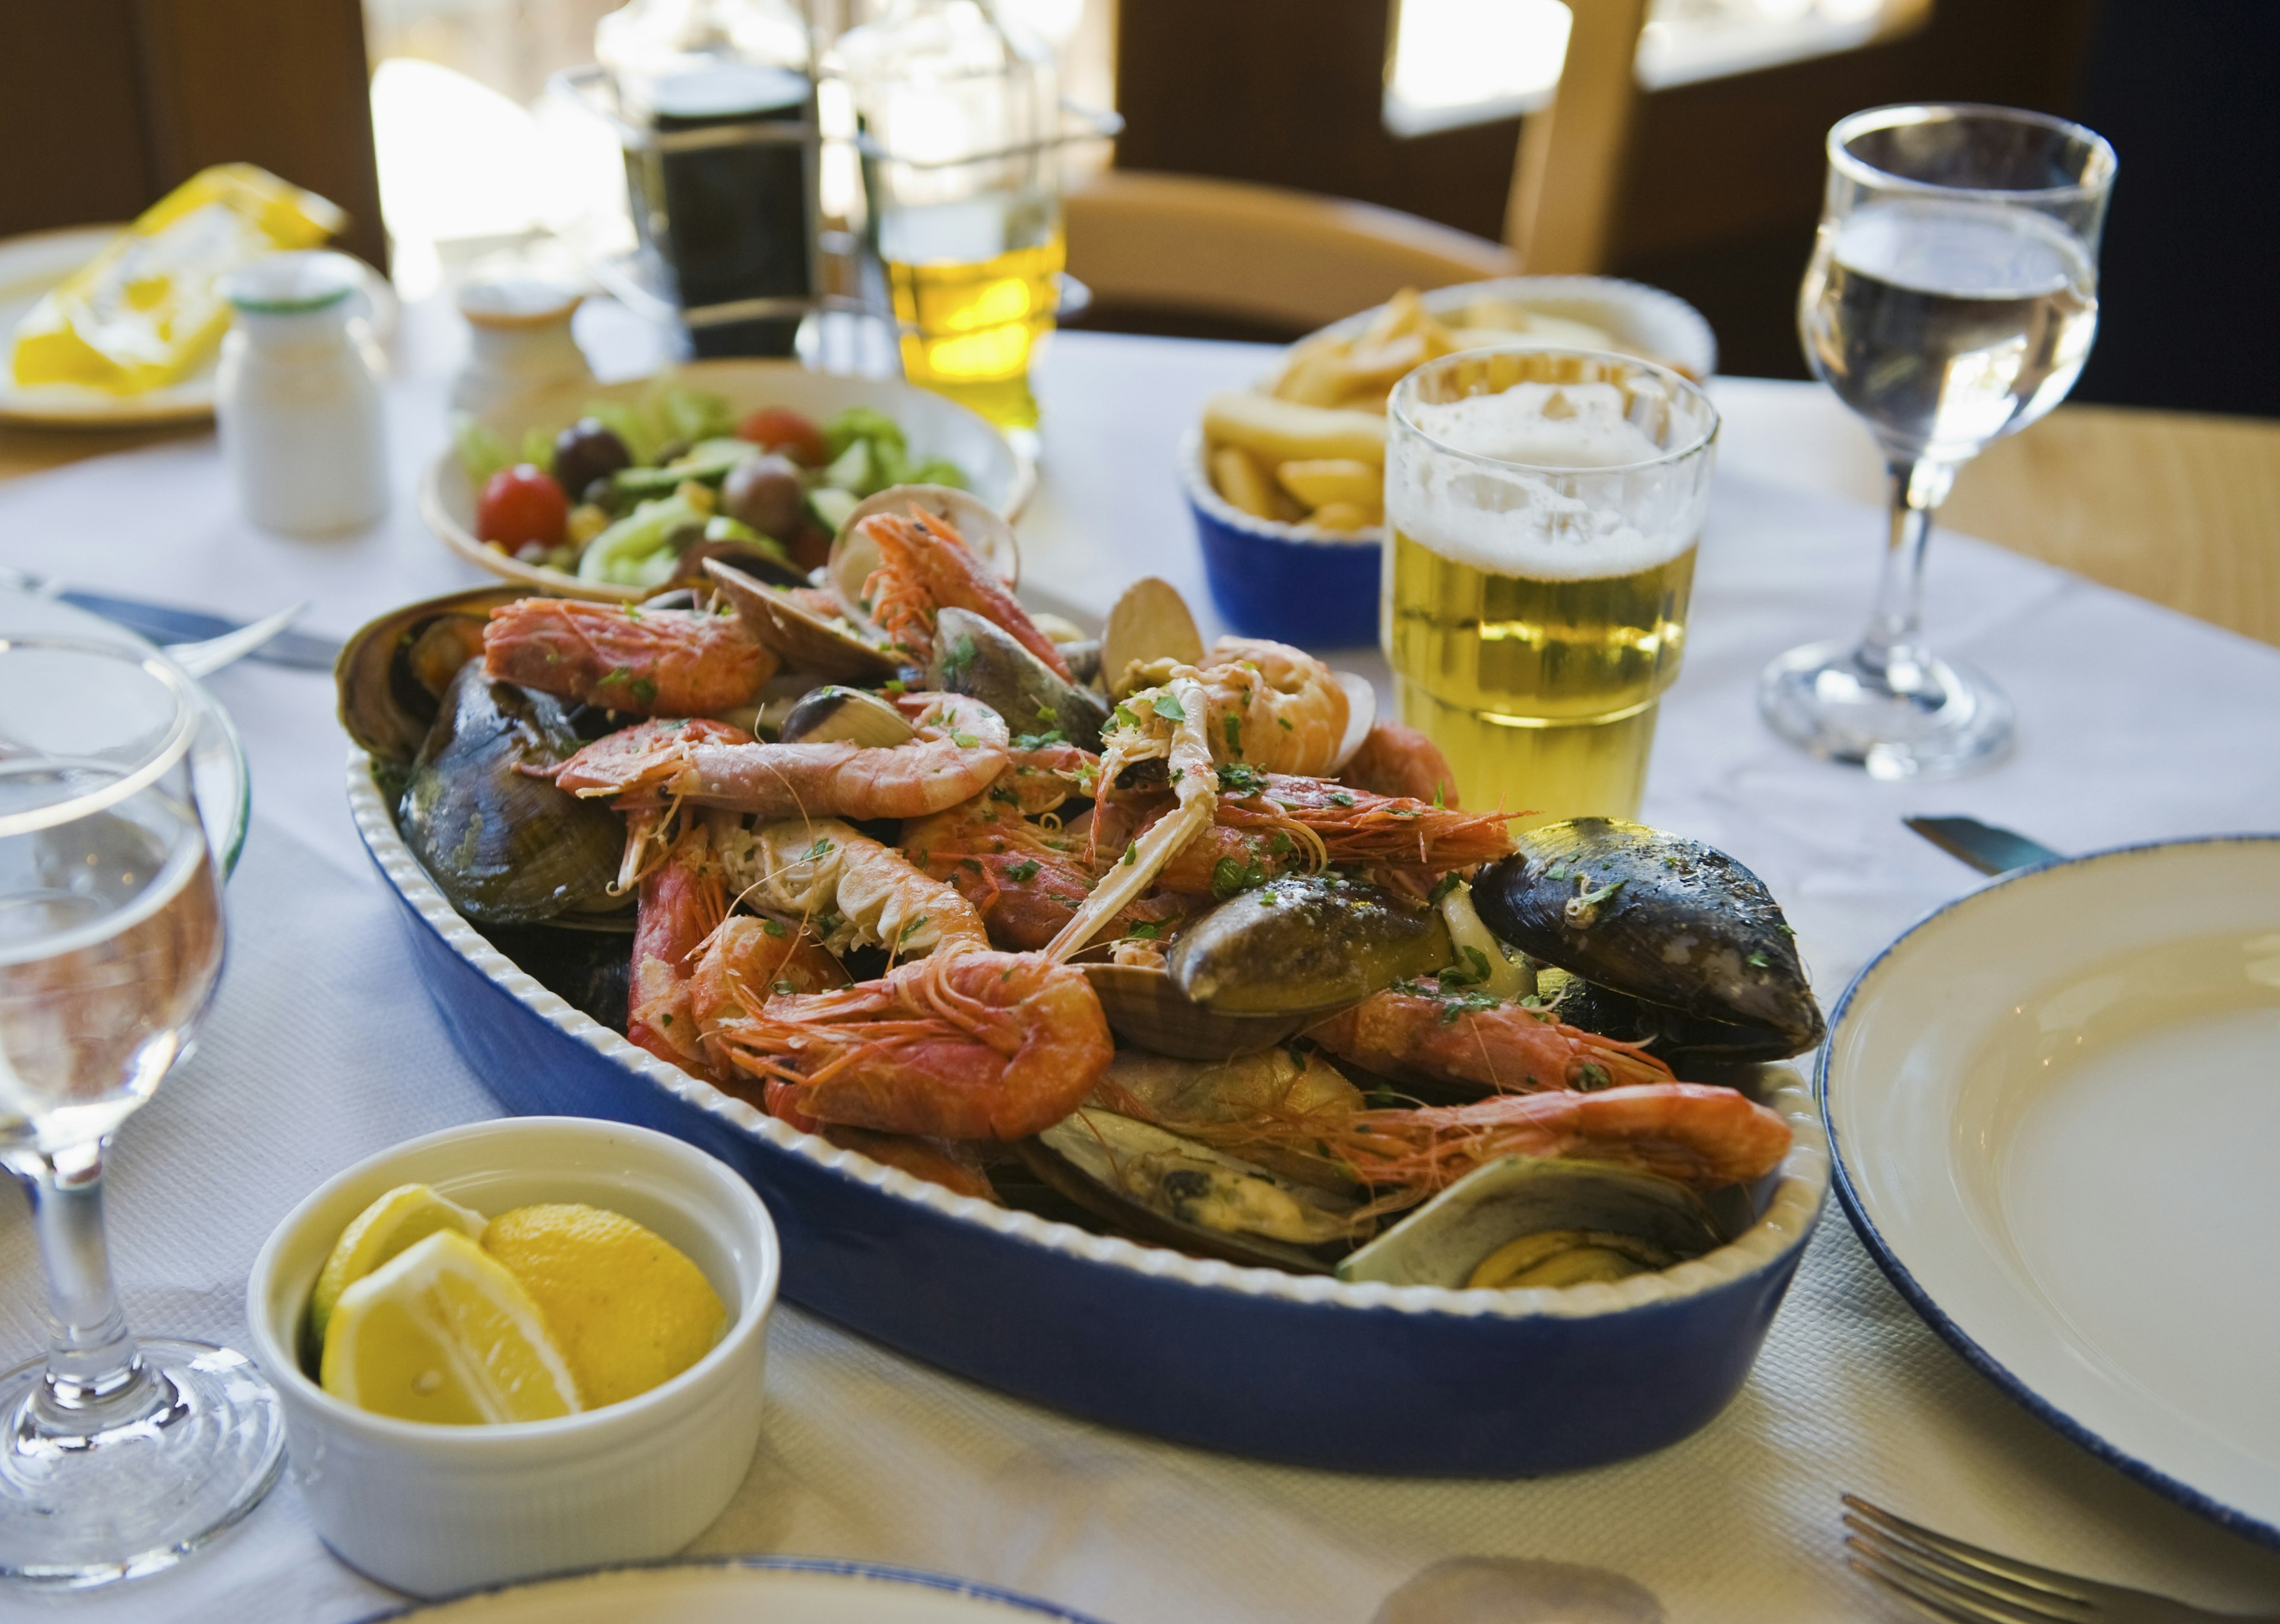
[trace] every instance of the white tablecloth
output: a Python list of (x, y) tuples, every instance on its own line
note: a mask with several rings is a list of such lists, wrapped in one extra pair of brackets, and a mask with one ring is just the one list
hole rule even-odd
[[(1366, 1479), (1239, 1461), (1076, 1423), (886, 1353), (790, 1306), (774, 1322), (767, 1435), (742, 1493), (696, 1550), (839, 1555), (948, 1571), (1035, 1593), (1123, 1624), (1220, 1620), (1363, 1624), (1388, 1591), (1432, 1561), (1460, 1554), (1551, 1559), (1614, 1569), (1653, 1591), (1672, 1620), (1768, 1622), (1898, 1616), (1842, 1568), (1837, 1495), (1846, 1488), (2017, 1555), (2234, 1609), (2280, 1608), (2280, 1555), (2227, 1535), (2095, 1461), (2014, 1406), (1938, 1342), (1885, 1284), (1832, 1205), (1749, 1384), (1699, 1435), (1645, 1460), (1561, 1478), (1498, 1484)], [(1938, 645), (1996, 673), (2018, 702), (2020, 745), (2005, 764), (1944, 786), (1889, 786), (1799, 758), (1758, 725), (1751, 686), (1764, 660), (1798, 641), (1852, 628), (1865, 609), (1883, 527), (1875, 510), (1827, 491), (1870, 489), (1875, 466), (1839, 409), (1799, 385), (1724, 384), (1729, 450), (1700, 562), (1687, 669), (1665, 706), (1645, 815), (1729, 849), (1760, 872), (1790, 910), (1826, 1001), (1878, 944), (1976, 877), (1901, 829), (1903, 812), (1970, 812), (2067, 848), (2271, 825), (2280, 800), (2280, 652), (1960, 537), (1936, 542), (1929, 612)], [(232, 964), (199, 1053), (122, 1132), (112, 1183), (114, 1256), (135, 1326), (243, 1343), (243, 1281), (266, 1230), (313, 1183), (378, 1147), (496, 1110), (448, 1044), (415, 979), (344, 810), (329, 679), (244, 663), (211, 683), (241, 723), (255, 765), (255, 829), (231, 891)], [(0, 563), (248, 615), (307, 596), (310, 626), (343, 634), (376, 610), (473, 579), (420, 526), (409, 496), (417, 466), (438, 446), (449, 335), (414, 321), (391, 403), (400, 506), (371, 535), (325, 543), (265, 537), (237, 520), (210, 438), (100, 459), (0, 487)], [(1023, 533), (1028, 586), (1044, 596), (1098, 610), (1134, 576), (1165, 573), (1205, 604), (1193, 537), (1169, 471), (1173, 444), (1207, 391), (1259, 369), (1252, 347), (1070, 335), (1044, 366), (1047, 479)], [(193, 1620), (355, 1620), (392, 1600), (323, 1553), (289, 1485), (226, 1541), (172, 1573), (104, 1593), (45, 1602), (0, 1593), (0, 1612)], [(0, 1354), (35, 1350), (38, 1277), (19, 1208), (0, 1203)]]

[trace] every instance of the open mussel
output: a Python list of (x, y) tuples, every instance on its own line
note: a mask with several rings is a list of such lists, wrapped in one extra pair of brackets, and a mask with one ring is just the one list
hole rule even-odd
[(1216, 1061), (1270, 1049), (1295, 1035), (1313, 1016), (1312, 1012), (1252, 1013), (1213, 1011), (1187, 999), (1163, 967), (1088, 962), (1079, 966), (1094, 990), (1111, 1028), (1124, 1041), (1156, 1053), (1186, 1059)]
[(397, 818), (406, 845), (458, 912), (479, 924), (526, 924), (571, 912), (606, 911), (619, 904), (610, 893), (624, 850), (622, 819), (597, 803), (582, 800), (528, 769), (557, 766), (582, 745), (556, 698), (486, 678), (480, 660), (463, 663), (443, 697), (443, 709), (410, 767)]
[(1351, 1196), (1304, 1184), (1167, 1130), (1105, 1110), (1087, 1106), (1018, 1147), (1025, 1166), (1058, 1193), (1128, 1235), (1196, 1255), (1302, 1273), (1327, 1273), (1330, 1259), (1369, 1225), (1354, 1215), (1360, 1203)]
[(1714, 1250), (1731, 1238), (1727, 1227), (1694, 1192), (1671, 1181), (1633, 1170), (1587, 1162), (1514, 1156), (1483, 1165), (1338, 1263), (1335, 1271), (1343, 1281), (1487, 1289), (1562, 1286), (1613, 1281), (1671, 1266)]
[(1621, 1042), (1645, 1043), (1650, 1052), (1685, 1075), (1698, 1065), (1771, 1061), (1793, 1054), (1791, 1040), (1771, 1028), (1705, 1019), (1668, 1005), (1653, 1004), (1590, 982), (1566, 971), (1546, 966), (1537, 971), (1537, 994), (1562, 1023)]
[(1455, 956), (1449, 931), (1438, 910), (1357, 880), (1332, 875), (1286, 876), (1236, 897), (1201, 918), (1182, 935), (1166, 960), (1172, 981), (1189, 1001), (1221, 1013), (1314, 1013), (1344, 1008), (1404, 978), (1429, 974), (1448, 966)]
[(462, 665), (481, 656), (483, 631), (492, 608), (528, 596), (528, 591), (510, 587), (495, 587), (456, 593), (402, 606), (367, 623), (347, 640), (335, 665), (338, 712), (343, 728), (356, 743), (383, 764), (404, 766), (418, 753), (441, 709), (443, 694)]
[(1797, 953), (1793, 933), (1762, 881), (1733, 858), (1702, 843), (1623, 820), (1594, 818), (1544, 826), (1519, 836), (1519, 850), (1477, 877), (1475, 906), (1494, 934), (1537, 959), (1567, 970), (1599, 987), (1705, 1020), (1760, 1029), (1780, 1041), (1782, 1056), (1803, 1052), (1821, 1042), (1824, 1024)]
[(704, 562), (707, 573), (736, 609), (752, 635), (781, 658), (787, 668), (845, 682), (881, 682), (894, 677), (901, 667), (896, 652), (867, 640), (850, 619), (816, 614), (784, 592), (716, 558)]
[(1068, 743), (1096, 751), (1110, 711), (1105, 702), (1093, 691), (1067, 683), (1013, 637), (987, 618), (957, 607), (944, 607), (937, 613), (932, 654), (924, 676), (930, 690), (960, 694), (977, 699), (999, 713), (1015, 735), (1059, 732)]

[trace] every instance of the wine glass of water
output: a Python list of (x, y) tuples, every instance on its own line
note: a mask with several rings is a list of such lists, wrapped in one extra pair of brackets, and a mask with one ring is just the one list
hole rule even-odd
[(201, 714), (187, 679), (170, 666), (131, 650), (59, 639), (0, 636), (0, 1159), (27, 1189), (48, 1289), (49, 1354), (0, 1376), (0, 1575), (58, 1587), (89, 1585), (163, 1567), (244, 1516), (273, 1484), (282, 1459), (283, 1429), (276, 1395), (243, 1355), (201, 1343), (133, 1337), (112, 1286), (102, 1217), (100, 1176), (110, 1136), (186, 1052), (220, 976), (225, 935), (219, 876), (198, 816), (188, 756)]
[(1793, 650), (1770, 665), (1760, 680), (1760, 710), (1775, 731), (1814, 753), (1891, 779), (1949, 774), (2002, 750), (2013, 730), (2010, 702), (1983, 673), (1935, 658), (1920, 637), (1921, 575), (1932, 518), (1960, 466), (1991, 442), (2037, 420), (2067, 396), (2088, 356), (2097, 324), (2096, 250), (2116, 158), (2104, 139), (2076, 124), (2028, 112), (1979, 105), (1904, 105), (1854, 113), (1829, 131), (1825, 207), (1799, 303), (1801, 334), (1809, 366), (1872, 430), (1886, 457), (1894, 487), (1890, 540), (1871, 621), (1858, 643), (1828, 642)]

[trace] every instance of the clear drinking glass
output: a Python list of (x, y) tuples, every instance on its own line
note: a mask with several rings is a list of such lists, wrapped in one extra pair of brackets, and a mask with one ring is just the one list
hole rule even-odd
[(245, 1515), (273, 1485), (283, 1456), (283, 1426), (275, 1394), (243, 1355), (196, 1342), (135, 1339), (127, 1328), (111, 1280), (101, 1210), (103, 1162), (109, 1137), (186, 1052), (222, 968), (224, 927), (219, 877), (199, 819), (187, 758), (199, 717), (188, 681), (165, 663), (119, 648), (59, 639), (0, 638), (0, 1159), (26, 1188), (48, 1288), (50, 1352), (0, 1378), (0, 1575), (62, 1586), (89, 1585), (164, 1567)]
[(2090, 350), (2097, 322), (2096, 251), (2116, 158), (2101, 136), (2061, 119), (1997, 106), (1896, 105), (1850, 115), (1829, 131), (1824, 212), (1799, 299), (1800, 332), (1809, 365), (1870, 427), (1888, 459), (1894, 489), (1890, 542), (1870, 624), (1857, 643), (1827, 642), (1793, 650), (1769, 666), (1760, 680), (1760, 711), (1775, 731), (1814, 753), (1892, 779), (1952, 773), (2001, 750), (2013, 730), (2010, 702), (1980, 673), (1935, 658), (1920, 638), (1921, 577), (1932, 516), (1961, 465), (1991, 442), (2037, 420), (2068, 395)]
[(1401, 379), (1389, 399), (1381, 633), (1402, 722), (1427, 733), (1445, 754), (1467, 807), (1500, 806), (1527, 826), (1581, 816), (1637, 817), (1660, 696), (1680, 668), (1698, 542), (1706, 511), (1719, 417), (1705, 393), (1673, 371), (1627, 356), (1586, 350), (1509, 348), (1465, 351), (1427, 363)]

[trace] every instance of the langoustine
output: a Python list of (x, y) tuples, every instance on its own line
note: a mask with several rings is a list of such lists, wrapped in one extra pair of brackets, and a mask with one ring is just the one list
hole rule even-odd
[(679, 610), (642, 609), (532, 596), (494, 608), (482, 636), (486, 673), (491, 678), (612, 710), (646, 716), (683, 717), (706, 715), (749, 704), (778, 666), (777, 657), (751, 636), (738, 617)]

